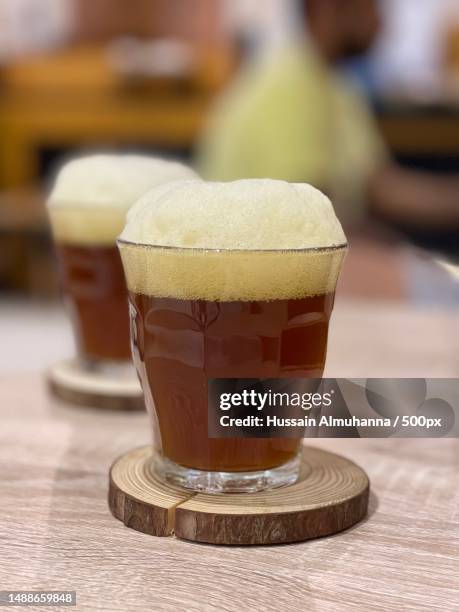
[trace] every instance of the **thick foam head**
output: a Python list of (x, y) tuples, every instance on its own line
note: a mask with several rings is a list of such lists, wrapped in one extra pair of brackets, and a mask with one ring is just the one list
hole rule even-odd
[(157, 158), (137, 155), (93, 155), (75, 159), (64, 165), (58, 174), (48, 202), (53, 231), (58, 241), (85, 244), (113, 244), (124, 225), (127, 209), (147, 191), (157, 186), (181, 179), (197, 177), (196, 173), (190, 168), (182, 164)]
[(290, 184), (285, 181), (266, 180), (242, 180), (229, 183), (212, 183), (201, 181), (181, 181), (158, 190), (147, 192), (129, 212), (127, 224), (120, 238), (130, 242), (156, 245), (216, 249), (295, 249), (334, 246), (347, 242), (329, 198), (309, 184)]
[(120, 247), (129, 287), (133, 292), (156, 296), (227, 301), (296, 298), (328, 292), (334, 290), (345, 249), (346, 238), (329, 199), (318, 190), (307, 184), (294, 184), (266, 179), (236, 181), (232, 183), (210, 183), (192, 180), (178, 182), (147, 192), (129, 211), (126, 227), (121, 235)]

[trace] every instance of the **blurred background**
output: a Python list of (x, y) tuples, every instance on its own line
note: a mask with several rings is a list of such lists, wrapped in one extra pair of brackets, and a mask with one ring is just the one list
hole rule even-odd
[[(340, 290), (329, 375), (459, 376), (458, 318), (459, 292), (457, 265), (459, 257), (459, 3), (455, 0), (109, 0), (0, 0), (0, 335), (3, 346), (0, 369), (39, 368), (72, 352), (70, 330), (60, 305), (58, 283), (44, 202), (55, 168), (71, 155), (97, 151), (137, 151), (177, 157), (196, 166), (206, 178), (228, 180), (252, 175), (312, 182), (332, 196), (351, 243)], [(376, 326), (385, 342), (368, 342)], [(350, 350), (360, 357), (349, 361)]]

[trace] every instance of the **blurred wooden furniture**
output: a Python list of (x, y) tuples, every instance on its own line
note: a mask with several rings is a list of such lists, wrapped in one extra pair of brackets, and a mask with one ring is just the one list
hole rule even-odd
[(91, 610), (101, 609), (131, 612), (183, 610), (215, 612), (316, 610), (337, 612), (357, 609), (363, 612), (379, 610), (454, 610), (457, 606), (458, 545), (457, 510), (459, 484), (457, 439), (364, 439), (311, 441), (313, 445), (344, 455), (367, 469), (372, 485), (369, 516), (365, 521), (341, 534), (299, 544), (271, 547), (219, 547), (189, 543), (172, 538), (153, 538), (126, 528), (111, 516), (107, 506), (107, 470), (113, 459), (132, 447), (148, 443), (150, 434), (146, 415), (74, 410), (48, 397), (40, 374), (20, 374), (1, 377), (2, 423), (0, 434), (0, 552), (3, 558), (2, 589), (53, 589), (76, 590), (78, 609)]
[(39, 231), (48, 227), (44, 198), (44, 194), (37, 188), (23, 188), (9, 191), (4, 191), (0, 193), (0, 232), (13, 231)]
[(57, 295), (57, 284), (52, 253), (43, 193), (37, 188), (23, 188), (0, 192), (0, 287), (16, 290), (26, 290), (33, 294), (40, 295)]
[[(232, 75), (237, 64), (236, 53), (224, 38), (219, 41), (210, 37), (204, 45), (196, 45), (196, 69), (188, 83), (165, 84), (160, 80), (130, 80), (116, 70), (106, 46), (91, 44), (76, 46), (60, 52), (22, 60), (5, 67), (0, 73), (0, 187), (22, 186), (36, 179), (39, 173), (39, 151), (48, 148), (74, 148), (96, 146), (146, 146), (169, 150), (190, 148), (202, 125), (213, 97)], [(386, 141), (395, 154), (405, 156), (459, 156), (459, 108), (451, 106), (424, 106), (386, 103), (378, 113), (378, 121)], [(156, 33), (170, 31), (165, 26)], [(184, 35), (179, 26), (174, 33)], [(198, 23), (202, 18), (193, 14)]]
[(0, 286), (40, 293), (55, 293), (56, 289), (43, 206), (43, 196), (28, 188), (43, 178), (43, 152), (61, 153), (81, 149), (131, 149), (143, 147), (164, 152), (188, 151), (201, 127), (210, 101), (234, 69), (233, 56), (229, 48), (215, 44), (211, 47), (194, 47), (192, 68), (186, 78), (142, 78), (138, 75), (129, 75), (118, 68), (108, 46), (79, 46), (59, 53), (39, 56), (11, 64), (0, 71), (0, 190), (9, 190), (0, 196)]
[(386, 142), (394, 154), (404, 156), (454, 156), (459, 157), (459, 107), (445, 105), (431, 106), (426, 106), (411, 104), (389, 104), (378, 112), (378, 121)]
[(96, 0), (73, 0), (74, 4), (75, 28), (75, 36), (77, 40), (106, 40), (115, 36), (125, 35), (151, 37), (156, 36), (177, 36), (182, 39), (199, 41), (203, 42), (220, 38), (223, 30), (221, 3), (211, 0), (135, 0)]
[(113, 148), (118, 146), (133, 147), (146, 146), (169, 150), (190, 148), (201, 126), (210, 101), (234, 69), (232, 51), (225, 47), (197, 48), (195, 59), (195, 68), (187, 82), (157, 82), (153, 79), (131, 80), (115, 68), (106, 47), (94, 46), (74, 47), (57, 54), (40, 56), (19, 62), (4, 68), (1, 74), (0, 91), (0, 187), (7, 188), (27, 185), (36, 180), (39, 174), (40, 150), (48, 148), (68, 149), (96, 146)]

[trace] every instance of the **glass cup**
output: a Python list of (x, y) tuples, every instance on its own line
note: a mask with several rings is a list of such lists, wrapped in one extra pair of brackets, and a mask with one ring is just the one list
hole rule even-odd
[(209, 492), (252, 492), (290, 484), (298, 478), (301, 439), (250, 438), (218, 439), (208, 437), (208, 410), (217, 410), (218, 406), (208, 406), (207, 382), (214, 378), (320, 378), (324, 371), (329, 324), (337, 281), (347, 246), (281, 251), (246, 251), (164, 247), (139, 244), (118, 240), (128, 286), (134, 362), (140, 378), (153, 429), (154, 469), (163, 481), (194, 490)]
[(125, 223), (125, 210), (114, 207), (93, 208), (86, 206), (68, 206), (49, 209), (57, 256), (60, 281), (67, 310), (71, 320), (79, 361), (85, 368), (114, 375), (129, 374), (133, 371), (130, 342), (129, 312), (124, 274), (116, 240)]

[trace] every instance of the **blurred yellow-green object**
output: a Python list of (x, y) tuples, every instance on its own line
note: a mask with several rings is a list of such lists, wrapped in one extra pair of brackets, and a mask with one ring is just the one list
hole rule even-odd
[(310, 46), (301, 43), (277, 51), (275, 55), (254, 63), (242, 72), (216, 105), (198, 147), (198, 167), (205, 178), (215, 180), (232, 180), (240, 178), (273, 178), (299, 182), (309, 182), (323, 189), (332, 197), (339, 216), (344, 221), (357, 221), (363, 214), (366, 184), (370, 174), (385, 160), (386, 150), (365, 98), (346, 77), (326, 66)]

